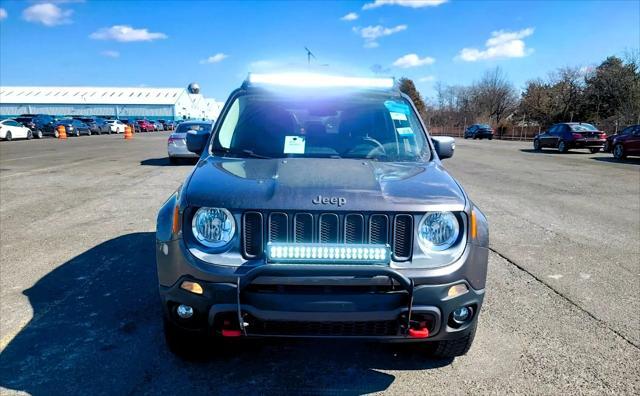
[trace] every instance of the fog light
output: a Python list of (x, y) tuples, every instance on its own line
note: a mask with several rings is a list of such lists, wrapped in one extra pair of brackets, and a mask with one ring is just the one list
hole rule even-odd
[(201, 285), (199, 283), (190, 281), (183, 281), (181, 285), (181, 288), (190, 292), (201, 295), (203, 294), (203, 289)]
[(460, 307), (453, 311), (452, 316), (453, 321), (458, 324), (462, 324), (468, 320), (471, 316), (472, 312), (470, 308), (468, 307)]
[(177, 307), (176, 312), (180, 318), (185, 319), (187, 319), (193, 316), (193, 308), (190, 306), (181, 304)]

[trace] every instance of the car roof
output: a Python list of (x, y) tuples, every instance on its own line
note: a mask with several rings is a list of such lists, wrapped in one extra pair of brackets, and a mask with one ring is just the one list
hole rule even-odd
[(191, 120), (187, 120), (189, 121), (184, 121), (180, 123), (183, 124), (213, 124), (213, 121), (203, 120), (205, 121)]

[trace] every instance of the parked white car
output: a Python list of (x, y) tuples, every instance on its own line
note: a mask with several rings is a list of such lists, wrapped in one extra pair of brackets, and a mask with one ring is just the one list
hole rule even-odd
[(125, 129), (125, 124), (123, 123), (119, 120), (108, 120), (105, 122), (109, 125), (111, 132), (112, 133), (116, 133), (116, 134), (120, 133), (124, 133)]
[(33, 138), (33, 134), (31, 130), (15, 120), (11, 119), (7, 119), (0, 121), (0, 139), (10, 141), (14, 139), (25, 138), (29, 140)]

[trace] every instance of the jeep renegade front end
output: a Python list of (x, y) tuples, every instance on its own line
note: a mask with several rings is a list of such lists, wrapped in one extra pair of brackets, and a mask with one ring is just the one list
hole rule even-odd
[(160, 208), (157, 223), (157, 267), (167, 340), (172, 349), (195, 344), (205, 336), (224, 341), (228, 337), (315, 337), (358, 338), (431, 343), (434, 356), (455, 357), (466, 353), (473, 340), (484, 295), (488, 256), (488, 227), (484, 216), (439, 161), (453, 154), (454, 144), (451, 138), (430, 138), (410, 99), (397, 89), (392, 79), (365, 79), (293, 74), (289, 75), (252, 75), (229, 97), (212, 131), (190, 131), (186, 145), (201, 157), (181, 187)]

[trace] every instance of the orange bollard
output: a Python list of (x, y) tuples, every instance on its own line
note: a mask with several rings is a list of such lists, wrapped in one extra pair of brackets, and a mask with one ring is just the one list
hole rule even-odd
[(128, 140), (133, 138), (132, 128), (128, 125), (125, 126), (124, 139)]
[(66, 140), (67, 138), (66, 129), (64, 125), (60, 125), (57, 127), (58, 137), (58, 138), (62, 140)]

